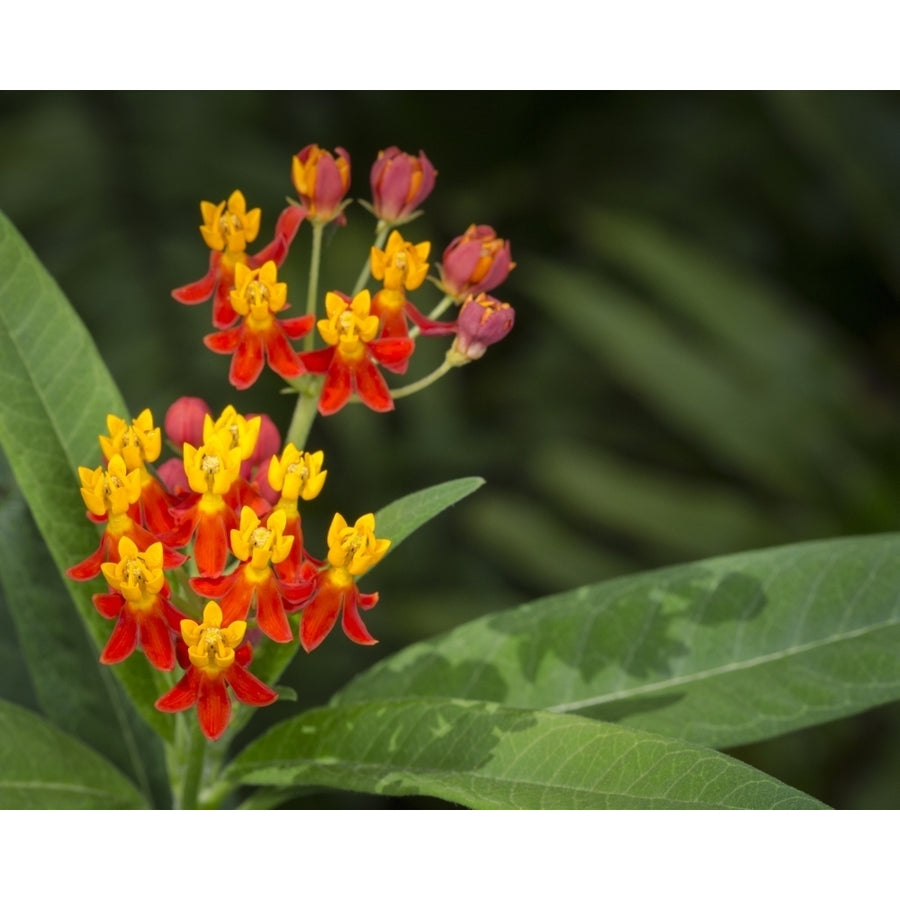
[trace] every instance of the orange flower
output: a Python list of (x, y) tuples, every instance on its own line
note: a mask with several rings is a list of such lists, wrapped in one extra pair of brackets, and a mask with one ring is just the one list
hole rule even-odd
[(315, 222), (326, 223), (336, 219), (342, 226), (346, 221), (342, 213), (344, 205), (343, 200), (349, 188), (351, 167), (349, 154), (342, 148), (336, 148), (337, 158), (314, 143), (300, 150), (292, 159), (292, 179), (306, 214)]
[(187, 672), (173, 688), (156, 701), (155, 706), (159, 711), (175, 713), (186, 710), (196, 705), (199, 724), (204, 735), (211, 740), (216, 740), (224, 733), (231, 718), (231, 703), (227, 688), (231, 688), (238, 700), (248, 705), (259, 706), (269, 705), (277, 699), (277, 693), (245, 669), (252, 655), (250, 645), (242, 644), (246, 631), (246, 621), (236, 621), (224, 628), (222, 611), (216, 602), (210, 601), (205, 608), (201, 624), (185, 617), (181, 620), (180, 629), (186, 655)]

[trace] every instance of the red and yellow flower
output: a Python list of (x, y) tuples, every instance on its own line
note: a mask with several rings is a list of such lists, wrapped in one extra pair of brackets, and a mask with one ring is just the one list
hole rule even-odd
[(246, 254), (246, 245), (255, 240), (259, 232), (261, 213), (259, 208), (247, 210), (245, 198), (241, 191), (235, 190), (227, 200), (217, 204), (202, 200), (200, 206), (203, 223), (200, 227), (201, 235), (211, 251), (208, 270), (205, 276), (198, 281), (173, 290), (172, 296), (181, 303), (198, 304), (213, 297), (213, 325), (220, 329), (229, 328), (239, 316), (228, 298), (234, 285), (236, 268), (239, 263), (251, 269), (258, 268), (270, 261), (279, 266), (284, 262), (291, 243), (306, 213), (303, 208), (292, 205), (283, 210), (277, 222), (273, 241), (257, 254), (251, 255)]
[(282, 583), (271, 567), (287, 559), (294, 537), (284, 534), (286, 515), (282, 509), (270, 513), (264, 525), (254, 511), (246, 506), (241, 509), (240, 526), (230, 532), (230, 547), (240, 563), (233, 573), (215, 578), (195, 577), (190, 580), (191, 587), (202, 596), (219, 600), (225, 621), (246, 620), (255, 603), (256, 622), (261, 631), (274, 641), (287, 642), (292, 639), (292, 631), (285, 612), (285, 604), (294, 605), (308, 598), (314, 586), (312, 578), (303, 583), (293, 584)]
[(344, 198), (349, 189), (351, 172), (350, 157), (343, 148), (336, 148), (335, 155), (312, 143), (299, 151), (292, 159), (292, 180), (304, 209), (311, 221), (324, 224), (334, 220), (343, 225), (346, 221), (342, 213)]
[(277, 266), (271, 261), (256, 269), (251, 269), (241, 263), (237, 264), (235, 272), (235, 287), (230, 293), (231, 304), (236, 313), (243, 317), (243, 322), (234, 328), (204, 336), (204, 344), (216, 353), (233, 354), (228, 380), (238, 389), (247, 389), (256, 381), (266, 361), (272, 370), (288, 380), (305, 373), (302, 361), (288, 340), (304, 337), (311, 329), (314, 322), (314, 315), (279, 320), (275, 315), (287, 306), (287, 284), (277, 280)]
[(349, 526), (343, 516), (338, 513), (334, 517), (327, 536), (329, 565), (318, 573), (315, 593), (304, 607), (300, 627), (300, 643), (308, 653), (316, 648), (330, 632), (340, 614), (344, 632), (354, 642), (367, 645), (377, 643), (366, 628), (359, 614), (359, 608), (370, 609), (378, 602), (378, 593), (362, 594), (356, 584), (356, 580), (384, 557), (392, 543), (389, 539), (376, 539), (374, 514), (367, 514), (359, 518), (353, 526)]
[(319, 412), (326, 415), (338, 412), (355, 392), (368, 407), (380, 412), (391, 410), (394, 404), (388, 388), (375, 363), (380, 363), (390, 368), (396, 368), (408, 359), (414, 348), (413, 342), (406, 338), (376, 338), (380, 325), (379, 318), (371, 313), (371, 297), (368, 290), (363, 290), (352, 299), (338, 292), (327, 292), (325, 300), (327, 318), (319, 320), (317, 327), (328, 347), (301, 355), (307, 370), (312, 373), (326, 375), (318, 403)]
[[(86, 558), (68, 569), (66, 574), (74, 580), (83, 581), (89, 580), (100, 574), (102, 562), (119, 562), (119, 542), (122, 537), (129, 537), (139, 549), (145, 550), (158, 539), (136, 520), (140, 515), (132, 510), (141, 498), (141, 472), (138, 468), (129, 472), (122, 454), (115, 453), (106, 465), (95, 468), (79, 467), (78, 472), (81, 483), (81, 494), (88, 511), (88, 516), (93, 522), (107, 523), (97, 550)], [(185, 557), (167, 548), (164, 552), (164, 568), (176, 567), (185, 561)]]
[(159, 670), (170, 671), (175, 665), (174, 633), (184, 615), (170, 603), (171, 593), (163, 571), (164, 548), (161, 542), (155, 542), (142, 552), (129, 537), (122, 537), (118, 543), (118, 562), (106, 562), (100, 566), (112, 593), (93, 595), (92, 600), (98, 612), (106, 618), (117, 620), (112, 633), (100, 657), (100, 661), (105, 664), (119, 663), (130, 656), (136, 647), (140, 647), (151, 664)]
[(186, 673), (173, 688), (156, 701), (155, 707), (162, 712), (178, 713), (196, 705), (199, 724), (204, 735), (211, 740), (216, 740), (225, 732), (231, 717), (231, 701), (227, 688), (230, 687), (239, 702), (255, 706), (269, 705), (277, 699), (277, 693), (266, 685), (247, 670), (252, 652), (249, 644), (242, 644), (247, 626), (246, 621), (235, 621), (224, 628), (222, 610), (215, 601), (211, 601), (204, 607), (203, 620), (199, 623), (184, 617), (180, 623), (180, 632), (186, 651)]

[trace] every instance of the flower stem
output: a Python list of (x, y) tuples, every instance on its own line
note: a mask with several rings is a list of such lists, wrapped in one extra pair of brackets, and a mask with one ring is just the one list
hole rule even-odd
[(297, 402), (285, 440), (285, 445), (292, 442), (299, 451), (305, 449), (308, 436), (317, 413), (317, 401), (322, 388), (323, 380), (321, 376), (308, 375), (303, 377), (302, 382), (298, 388), (299, 392)]
[[(308, 284), (306, 310), (307, 314), (315, 314), (317, 310), (317, 297), (321, 258), (323, 226), (322, 222), (312, 221), (312, 242), (310, 266)], [(313, 349), (315, 328), (304, 337), (304, 350), (309, 351)]]
[(399, 388), (391, 390), (390, 394), (395, 399), (407, 396), (415, 393), (429, 386), (455, 367), (445, 359), (437, 369), (417, 381)]
[[(371, 255), (369, 254), (366, 258), (365, 262), (351, 294), (351, 298), (356, 296), (365, 286), (369, 278), (371, 271)], [(379, 249), (383, 248), (386, 242), (388, 231), (388, 227), (387, 223), (379, 219), (376, 225), (375, 234), (374, 246)]]
[(206, 746), (206, 740), (197, 723), (192, 723), (188, 727), (188, 741), (186, 763), (183, 775), (180, 794), (180, 809), (198, 809), (198, 800), (203, 771)]
[(448, 294), (445, 294), (441, 301), (436, 305), (428, 315), (428, 318), (436, 319), (456, 301), (454, 297)]

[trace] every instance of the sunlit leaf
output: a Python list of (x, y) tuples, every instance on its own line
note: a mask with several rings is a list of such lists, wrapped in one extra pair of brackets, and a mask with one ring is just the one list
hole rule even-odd
[(397, 796), (423, 794), (476, 808), (767, 808), (820, 808), (816, 800), (720, 753), (669, 738), (578, 717), (500, 707), (494, 704), (432, 698), (354, 704), (310, 711), (278, 725), (240, 753), (224, 777), (248, 784), (304, 787), (313, 785)]
[(335, 703), (404, 696), (445, 696), (495, 701), (508, 706), (573, 712), (712, 746), (725, 747), (758, 740), (849, 715), (900, 697), (900, 536), (895, 534), (814, 542), (727, 556), (617, 579), (548, 598), (466, 624), (441, 637), (411, 646), (373, 666), (337, 695)]

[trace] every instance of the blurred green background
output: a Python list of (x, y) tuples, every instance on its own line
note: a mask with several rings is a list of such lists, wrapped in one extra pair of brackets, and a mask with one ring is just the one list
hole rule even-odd
[[(433, 241), (432, 259), (471, 223), (489, 224), (511, 242), (517, 269), (494, 294), (517, 308), (515, 330), (483, 358), (380, 417), (357, 405), (315, 424), (308, 449), (324, 448), (329, 476), (323, 496), (303, 513), (311, 551), (319, 552), (333, 510), (352, 518), (411, 491), (457, 476), (483, 475), (488, 485), (409, 540), (362, 584), (383, 598), (365, 619), (380, 645), (361, 649), (336, 633), (311, 657), (298, 658), (288, 674), (304, 705), (325, 702), (333, 691), (384, 654), (484, 613), (614, 575), (734, 551), (814, 538), (897, 529), (900, 505), (900, 98), (892, 93), (146, 93), (7, 93), (0, 95), (0, 205), (36, 251), (88, 325), (134, 414), (149, 405), (158, 419), (180, 394), (202, 395), (216, 411), (233, 402), (242, 413), (268, 411), (283, 429), (293, 406), (269, 371), (243, 395), (227, 384), (227, 360), (202, 347), (211, 310), (175, 304), (169, 291), (204, 274), (208, 252), (199, 235), (199, 200), (221, 201), (236, 187), (263, 213), (260, 249), (290, 194), (290, 157), (308, 143), (346, 147), (353, 160), (352, 196), (369, 198), (368, 170), (380, 147), (425, 150), (440, 172), (424, 217), (404, 229), (404, 237)], [(732, 752), (835, 806), (900, 807), (900, 705)], [(370, 242), (372, 217), (354, 205), (348, 227), (329, 233), (322, 287), (350, 291)], [(1, 695), (29, 703), (5, 609)], [(310, 235), (303, 229), (282, 272), (297, 309), (304, 298)], [(422, 344), (412, 374), (426, 373), (440, 361), (446, 343)], [(293, 710), (279, 703), (258, 715), (258, 729)], [(439, 295), (427, 285), (414, 298), (425, 311)]]

